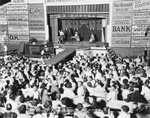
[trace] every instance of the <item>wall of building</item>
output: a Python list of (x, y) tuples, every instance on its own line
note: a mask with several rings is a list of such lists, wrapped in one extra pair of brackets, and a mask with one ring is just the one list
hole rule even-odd
[(47, 23), (46, 24), (45, 18), (46, 20), (45, 10), (46, 12), (45, 4), (45, 0), (13, 0), (7, 4), (0, 6), (0, 37), (4, 37), (2, 38), (0, 38), (0, 43), (4, 43), (8, 45), (8, 48), (12, 49), (12, 48), (16, 49), (17, 47), (15, 46), (21, 42), (27, 42), (32, 38), (34, 38), (38, 40), (38, 42), (45, 42), (46, 36), (46, 32), (47, 28), (45, 28)]
[[(0, 14), (2, 16), (0, 19), (0, 28), (3, 34), (6, 34), (6, 37), (4, 37), (4, 42), (8, 44), (13, 45), (14, 43), (15, 47), (13, 48), (16, 48), (16, 45), (20, 43), (21, 42), (28, 42), (30, 38), (35, 38), (40, 42), (47, 42), (45, 41), (49, 40), (49, 30), (47, 18), (47, 9), (46, 11), (47, 6), (72, 5), (84, 5), (103, 4), (110, 4), (110, 1), (112, 0), (104, 0), (106, 1), (100, 0), (92, 0), (94, 1), (88, 0), (43, 0), (11, 0), (11, 2), (2, 6), (0, 6), (1, 11)], [(109, 31), (111, 31), (111, 27), (108, 26), (111, 25), (106, 23), (109, 22), (111, 22), (109, 18), (109, 21), (107, 20), (105, 25), (106, 33), (107, 35), (107, 31), (110, 35)], [(109, 34), (106, 41), (109, 42), (111, 41), (111, 37)], [(38, 13), (41, 12), (42, 10), (42, 13)], [(1, 39), (0, 42), (2, 42)], [(23, 21), (18, 21), (21, 20)], [(38, 28), (39, 26), (39, 30)]]
[(150, 10), (150, 0), (113, 0), (112, 5), (112, 19), (111, 17), (112, 23), (112, 32), (111, 47), (119, 53), (122, 53), (122, 55), (131, 56), (136, 56), (139, 52), (139, 54), (143, 55), (144, 49), (150, 45), (150, 37), (149, 33), (147, 33), (147, 37), (144, 33), (149, 32), (150, 16), (149, 14)]
[[(5, 42), (12, 44), (19, 44), (19, 42), (23, 41), (27, 42), (31, 38), (36, 38), (40, 41), (44, 42), (49, 39), (49, 31), (47, 11), (47, 7), (50, 6), (58, 7), (58, 6), (81, 5), (90, 5), (105, 4), (109, 4), (109, 17), (105, 23), (107, 24), (103, 24), (105, 28), (106, 32), (106, 41), (109, 42), (109, 46), (113, 48), (118, 54), (122, 53), (125, 56), (136, 55), (138, 52), (142, 54), (143, 50), (146, 46), (149, 47), (150, 41), (149, 35), (145, 37), (145, 33), (149, 26), (150, 22), (150, 15), (148, 14), (150, 11), (150, 0), (12, 0), (11, 3), (0, 6), (0, 37), (4, 37)], [(39, 15), (35, 15), (40, 7), (39, 4), (41, 5), (42, 12), (41, 16)], [(35, 29), (37, 28), (39, 24), (41, 24), (41, 28), (39, 29)], [(21, 25), (14, 25), (18, 23), (21, 23)], [(21, 11), (18, 9), (22, 9), (22, 7), (24, 11)], [(4, 41), (0, 40), (0, 43)], [(23, 20), (25, 21), (20, 21), (18, 20)], [(7, 8), (8, 6), (8, 10), (6, 10)], [(6, 33), (6, 37), (4, 36)], [(34, 9), (31, 8), (36, 8)], [(34, 22), (31, 21), (36, 21)]]

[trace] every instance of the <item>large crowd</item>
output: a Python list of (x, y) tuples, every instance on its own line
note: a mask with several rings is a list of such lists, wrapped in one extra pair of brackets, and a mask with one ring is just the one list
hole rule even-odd
[(138, 103), (150, 103), (150, 75), (149, 68), (146, 61), (147, 61), (143, 56), (139, 55), (135, 58), (123, 58), (112, 50), (108, 50), (107, 54), (103, 54), (94, 56), (82, 55), (78, 55), (74, 56), (72, 60), (54, 65), (46, 65), (38, 61), (32, 60), (24, 56), (10, 56), (8, 55), (1, 59), (0, 60), (0, 118), (54, 118), (58, 117), (89, 118), (132, 118), (133, 114), (138, 112), (142, 112), (146, 109), (149, 113), (148, 108), (142, 107), (141, 109), (136, 106), (131, 110), (129, 106), (125, 105), (121, 107), (118, 115), (116, 116), (113, 109), (109, 108), (107, 105), (108, 102), (112, 102), (116, 100), (124, 101), (128, 102), (132, 102), (136, 105)]

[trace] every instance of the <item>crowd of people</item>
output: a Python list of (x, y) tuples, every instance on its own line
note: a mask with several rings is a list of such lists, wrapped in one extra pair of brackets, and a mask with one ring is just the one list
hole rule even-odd
[(139, 55), (135, 58), (127, 58), (125, 59), (118, 55), (112, 50), (108, 50), (107, 54), (95, 55), (97, 56), (80, 55), (80, 54), (73, 57), (73, 59), (69, 61), (55, 65), (46, 65), (38, 61), (31, 60), (31, 59), (24, 56), (6, 56), (0, 60), (0, 118), (43, 118), (68, 117), (66, 116), (77, 118), (132, 118), (132, 114), (139, 112), (143, 112), (143, 109), (148, 111), (148, 108), (139, 109), (137, 105), (132, 111), (127, 105), (122, 105), (118, 115), (115, 115), (113, 110), (107, 106), (107, 103), (117, 100), (129, 102), (136, 104), (140, 102), (143, 103), (150, 103), (150, 75), (146, 60), (141, 56)]

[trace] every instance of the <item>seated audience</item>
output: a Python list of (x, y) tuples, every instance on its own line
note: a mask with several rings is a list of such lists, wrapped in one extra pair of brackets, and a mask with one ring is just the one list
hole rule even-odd
[[(38, 61), (35, 61), (27, 57), (18, 55), (5, 57), (5, 59), (1, 58), (0, 63), (0, 102), (2, 117), (4, 113), (5, 117), (11, 114), (13, 118), (18, 117), (18, 118), (23, 117), (27, 118), (29, 114), (29, 116), (35, 118), (52, 118), (59, 116), (63, 117), (67, 116), (82, 117), (113, 117), (109, 114), (113, 112), (113, 108), (117, 108), (120, 113), (118, 118), (128, 117), (130, 118), (129, 110), (128, 106), (124, 106), (124, 103), (130, 106), (130, 102), (137, 104), (137, 108), (130, 109), (134, 113), (149, 113), (149, 107), (139, 106), (139, 102), (144, 104), (146, 106), (145, 103), (149, 103), (150, 99), (149, 94), (150, 83), (149, 68), (147, 68), (147, 62), (142, 61), (143, 56), (139, 55), (135, 58), (124, 58), (116, 54), (112, 49), (108, 49), (106, 54), (96, 54), (96, 56), (93, 55), (81, 54), (75, 56), (68, 61), (66, 60), (62, 63), (54, 65), (50, 65), (44, 64)], [(118, 108), (117, 104), (123, 104), (122, 109)], [(115, 113), (113, 115), (117, 116)]]
[(131, 118), (131, 117), (130, 113), (128, 113), (130, 109), (129, 108), (128, 106), (124, 105), (122, 106), (121, 107), (121, 112), (117, 118)]
[(19, 109), (19, 113), (21, 113), (16, 117), (19, 118), (31, 118), (31, 116), (27, 115), (26, 110), (26, 105), (22, 105), (17, 109)]
[(11, 111), (12, 110), (12, 106), (9, 102), (7, 105), (6, 103), (6, 111), (3, 116), (5, 117), (3, 118), (9, 118), (7, 117), (13, 118), (17, 118), (17, 114), (16, 113)]

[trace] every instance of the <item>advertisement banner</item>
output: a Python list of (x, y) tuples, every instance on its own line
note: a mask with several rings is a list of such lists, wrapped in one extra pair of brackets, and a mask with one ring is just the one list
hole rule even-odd
[(43, 20), (44, 18), (44, 5), (41, 3), (37, 4), (39, 3), (35, 4), (29, 4), (29, 18), (30, 20), (34, 19), (35, 21), (35, 19), (39, 20)]
[(145, 35), (149, 26), (150, 22), (150, 0), (136, 0), (138, 1), (134, 1), (133, 4), (133, 18), (132, 33), (132, 41), (131, 46), (134, 47), (145, 47), (149, 42), (150, 37), (149, 36), (149, 32), (147, 36)]
[(131, 13), (132, 15), (132, 1), (114, 1), (113, 4), (113, 17), (112, 15), (113, 19), (131, 19), (132, 17)]
[(112, 39), (112, 43), (114, 47), (130, 47), (128, 45), (130, 44), (130, 40), (128, 36), (126, 39), (125, 35), (124, 37), (113, 37)]
[(27, 4), (10, 4), (9, 6), (8, 4), (7, 10), (7, 14), (28, 14), (28, 8)]
[(29, 1), (25, 0), (11, 0), (12, 3), (16, 4), (27, 3)]
[(0, 43), (3, 43), (8, 41), (8, 35), (7, 37), (8, 34), (7, 25), (0, 25)]
[(7, 6), (5, 5), (1, 6), (0, 7), (0, 14), (2, 15), (6, 14)]
[(150, 18), (150, 11), (148, 12), (135, 12), (134, 10), (133, 17), (133, 18), (137, 19), (141, 18), (140, 19)]
[(8, 15), (7, 17), (8, 21), (8, 25), (28, 25), (28, 15)]
[(145, 36), (145, 31), (146, 33), (147, 27), (150, 25), (135, 25), (137, 26), (132, 26), (132, 35), (133, 37), (138, 36)]
[(119, 25), (114, 25), (112, 28), (112, 37), (123, 37), (121, 38), (126, 37), (131, 37), (131, 26), (127, 25), (121, 25), (123, 24)]
[(148, 24), (150, 24), (150, 18), (140, 19), (141, 18), (137, 19), (133, 19), (133, 25)]
[(113, 20), (112, 24), (115, 25), (126, 25), (127, 26), (131, 24), (131, 20), (129, 19), (115, 19), (117, 20)]
[(133, 6), (133, 10), (136, 11), (150, 11), (150, 0), (136, 0), (135, 2), (134, 0)]
[[(10, 4), (9, 6), (8, 4), (7, 11), (8, 31), (9, 43), (14, 44), (18, 44), (22, 41), (28, 41), (29, 39), (29, 25), (28, 10), (28, 5), (26, 4)], [(17, 2), (23, 2), (25, 1), (20, 1), (20, 0)], [(12, 2), (16, 2), (18, 1), (14, 1)]]
[(30, 31), (40, 31), (38, 30), (44, 31), (45, 30), (44, 21), (44, 5), (41, 3), (37, 4), (29, 4), (29, 19)]
[(29, 27), (27, 26), (18, 26), (20, 25), (13, 26), (9, 25), (8, 30), (10, 35), (11, 34), (24, 35), (29, 35)]
[(6, 15), (1, 15), (0, 13), (0, 25), (7, 25), (7, 20)]
[(150, 11), (148, 12), (134, 12), (133, 15), (133, 25), (139, 25), (143, 24), (147, 25), (145, 24), (150, 24)]
[(44, 21), (40, 20), (42, 21), (38, 20), (40, 21), (36, 20), (31, 20), (33, 21), (29, 21), (30, 27), (30, 31), (44, 31), (45, 29), (44, 25)]
[(28, 42), (29, 40), (29, 35), (21, 35), (13, 34), (9, 34), (9, 42), (12, 44), (18, 44), (23, 41), (24, 42)]
[(146, 36), (142, 37), (133, 37), (132, 40), (132, 47), (147, 47), (150, 42), (150, 37), (144, 37)]
[(113, 4), (113, 14), (112, 19), (113, 17), (112, 22), (112, 47), (130, 47), (131, 34), (132, 30), (131, 24), (132, 18), (131, 20), (132, 16), (132, 1), (114, 1)]
[(8, 8), (5, 6), (0, 6), (0, 25), (7, 25), (6, 10)]

